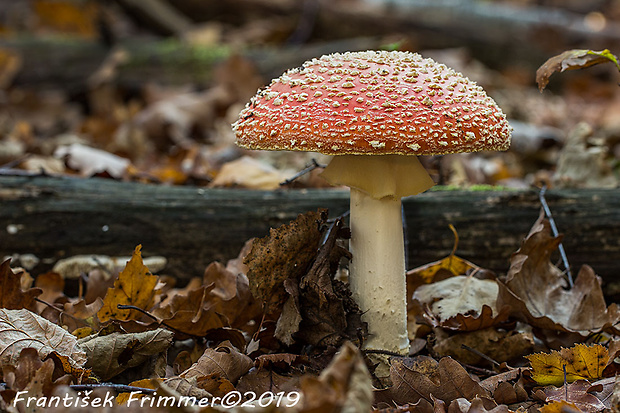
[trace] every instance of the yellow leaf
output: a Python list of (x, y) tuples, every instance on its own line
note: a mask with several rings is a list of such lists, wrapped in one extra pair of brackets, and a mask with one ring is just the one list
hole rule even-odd
[(111, 319), (121, 320), (138, 319), (141, 315), (138, 311), (127, 309), (119, 309), (117, 305), (129, 305), (137, 307), (144, 310), (148, 310), (152, 306), (155, 293), (155, 287), (158, 281), (158, 277), (151, 274), (147, 267), (143, 263), (141, 255), (141, 245), (138, 245), (135, 250), (131, 259), (115, 281), (113, 287), (108, 289), (101, 309), (96, 313), (101, 323)]
[(582, 411), (573, 403), (562, 400), (563, 401), (555, 401), (548, 404), (539, 409), (541, 413), (570, 413), (574, 412), (577, 413)]
[[(454, 234), (455, 240), (452, 252), (446, 257), (438, 261), (433, 262), (409, 271), (406, 276), (420, 280), (422, 284), (426, 284), (453, 276), (464, 275), (471, 269), (477, 269), (478, 267), (474, 264), (455, 255), (457, 248), (459, 239), (455, 228), (450, 223), (450, 228)], [(440, 278), (436, 276), (440, 274)], [(420, 283), (415, 282), (416, 285)]]
[(554, 350), (550, 354), (546, 353), (539, 353), (530, 355), (525, 357), (530, 361), (532, 368), (532, 377), (539, 385), (552, 385), (561, 386), (564, 382), (564, 368), (566, 371), (566, 382), (570, 383), (580, 379), (600, 379), (609, 359), (608, 350), (604, 347), (597, 344), (589, 346), (584, 344), (579, 344), (570, 348), (562, 348), (559, 352)]

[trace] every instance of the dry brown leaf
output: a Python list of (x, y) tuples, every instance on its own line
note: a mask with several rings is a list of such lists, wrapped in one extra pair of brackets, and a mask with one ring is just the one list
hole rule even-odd
[(166, 351), (171, 344), (174, 334), (166, 329), (158, 329), (141, 333), (114, 333), (102, 336), (93, 335), (79, 340), (80, 345), (86, 352), (88, 356), (87, 367), (92, 368), (93, 372), (103, 380), (107, 380), (130, 368), (140, 365), (152, 357)]
[(158, 277), (151, 274), (149, 270), (143, 263), (141, 255), (141, 245), (138, 244), (131, 259), (127, 264), (114, 283), (114, 287), (109, 289), (106, 294), (102, 308), (98, 311), (97, 316), (102, 323), (112, 319), (121, 320), (138, 319), (142, 317), (141, 313), (135, 310), (125, 309), (119, 309), (116, 305), (131, 305), (146, 310), (150, 309), (153, 304), (153, 299), (155, 295), (155, 287), (158, 281)]
[(181, 294), (175, 294), (167, 304), (152, 311), (152, 315), (161, 319), (163, 323), (179, 332), (195, 336), (203, 336), (210, 330), (219, 328), (225, 326), (219, 314), (212, 309), (208, 301), (209, 297), (209, 293), (212, 289), (214, 285), (208, 286), (203, 285), (195, 289), (188, 291), (187, 295)]
[[(41, 361), (40, 357), (36, 349), (32, 348), (24, 348), (21, 352), (15, 366), (7, 365), (3, 365), (2, 371), (2, 375), (6, 384), (7, 388), (15, 392), (28, 392), (20, 395), (20, 400), (25, 400), (29, 397), (41, 398), (51, 396), (54, 387), (65, 384), (71, 383), (71, 376), (63, 375), (55, 380), (53, 376), (54, 372), (54, 362), (51, 360)], [(18, 400), (13, 403), (13, 407), (19, 406), (20, 411), (27, 411), (26, 406), (28, 404)], [(0, 392), (0, 394), (5, 393), (8, 397), (8, 391)]]
[(41, 289), (37, 288), (31, 288), (25, 291), (22, 291), (21, 284), (21, 275), (14, 273), (10, 267), (10, 259), (0, 264), (0, 308), (11, 309), (9, 310), (30, 309), (34, 309), (34, 299), (42, 293)]
[[(173, 390), (184, 396), (192, 397), (196, 397), (197, 399), (208, 398), (212, 396), (209, 392), (201, 388), (196, 385), (195, 380), (190, 380), (178, 376), (174, 376), (163, 381), (164, 384)], [(140, 383), (132, 383), (132, 385), (140, 385)]]
[(302, 413), (341, 412), (369, 412), (373, 401), (371, 379), (370, 375), (360, 352), (355, 346), (347, 342), (341, 348), (329, 365), (322, 371), (318, 378), (312, 377), (302, 378), (301, 387), (303, 394), (303, 404), (301, 409)]
[(400, 405), (417, 402), (422, 399), (432, 403), (432, 396), (448, 404), (460, 397), (470, 401), (477, 396), (489, 397), (488, 392), (477, 383), (458, 362), (449, 357), (441, 358), (438, 362), (428, 356), (419, 356), (412, 358), (419, 363), (410, 366), (412, 359), (404, 358), (397, 358), (392, 360), (390, 371), (392, 387), (376, 392), (377, 399), (388, 402), (392, 401)]
[(577, 408), (583, 412), (594, 413), (602, 410), (606, 408), (605, 404), (594, 395), (589, 392), (593, 386), (588, 380), (578, 380), (574, 382), (563, 386), (559, 388), (551, 386), (545, 388), (544, 392), (547, 397), (546, 401), (553, 401), (557, 402), (564, 401), (574, 404)]
[(54, 351), (67, 356), (76, 367), (83, 366), (86, 361), (86, 354), (78, 343), (76, 338), (59, 326), (27, 310), (12, 310), (0, 309), (0, 355), (0, 361), (2, 365), (15, 363), (22, 349), (29, 347), (35, 348), (41, 357), (45, 357)]
[(301, 320), (299, 326), (299, 331), (293, 331), (295, 338), (315, 346), (338, 347), (346, 340), (354, 342), (367, 335), (367, 326), (361, 321), (362, 312), (352, 298), (348, 286), (335, 278), (342, 258), (351, 259), (349, 251), (338, 244), (338, 239), (349, 237), (349, 232), (342, 220), (338, 218), (330, 229), (329, 235), (321, 247), (311, 267), (301, 279), (299, 285), (287, 284), (287, 293), (298, 289), (298, 303)]
[(326, 211), (302, 213), (292, 222), (275, 229), (271, 229), (269, 236), (253, 240), (251, 251), (244, 260), (244, 264), (248, 266), (248, 275), (250, 289), (254, 297), (263, 303), (265, 313), (270, 314), (280, 309), (289, 296), (284, 287), (284, 281), (289, 278), (297, 280), (302, 276), (316, 255), (322, 233), (319, 228), (326, 221)]
[[(47, 272), (37, 276), (35, 283), (35, 287), (40, 289), (43, 293), (37, 298), (49, 304), (53, 304), (58, 299), (65, 296), (64, 291), (65, 283), (63, 278), (59, 274), (52, 272)], [(45, 308), (45, 304), (36, 303), (40, 313)]]
[(485, 362), (483, 358), (464, 347), (465, 346), (472, 348), (500, 363), (513, 360), (531, 352), (534, 346), (534, 339), (531, 333), (521, 333), (492, 328), (485, 329), (457, 334), (449, 335), (444, 332), (437, 331), (435, 344), (432, 347), (434, 352), (440, 357), (451, 356), (460, 362), (473, 365), (478, 365)]
[(536, 73), (536, 79), (540, 92), (544, 89), (548, 83), (551, 75), (556, 72), (562, 72), (566, 70), (571, 70), (585, 68), (594, 65), (604, 63), (614, 63), (620, 71), (620, 65), (616, 56), (606, 49), (601, 51), (595, 51), (584, 49), (573, 49), (552, 57), (539, 67)]
[(286, 180), (286, 175), (273, 167), (247, 155), (236, 160), (227, 163), (223, 165), (215, 178), (209, 186), (212, 187), (241, 187), (249, 189), (262, 190), (274, 190), (280, 188), (280, 183)]
[(249, 357), (241, 353), (228, 342), (224, 342), (215, 349), (207, 348), (198, 361), (185, 371), (178, 376), (188, 379), (198, 378), (216, 374), (221, 376), (234, 384), (238, 379), (252, 368), (254, 363)]
[(269, 369), (259, 369), (251, 370), (240, 379), (236, 387), (238, 391), (243, 393), (249, 391), (255, 392), (257, 394), (268, 392), (276, 393), (283, 392), (287, 393), (295, 391), (299, 392), (301, 380), (303, 375), (300, 371), (295, 371), (285, 374), (276, 372)]
[(526, 321), (533, 326), (546, 329), (575, 332), (585, 335), (607, 329), (612, 329), (620, 317), (618, 307), (614, 304), (606, 306), (599, 278), (589, 266), (583, 266), (575, 279), (574, 286), (570, 289), (561, 271), (551, 263), (551, 254), (557, 249), (561, 237), (552, 237), (549, 222), (541, 214), (519, 249), (511, 258), (511, 265), (504, 285), (500, 283), (500, 290), (498, 305), (510, 305), (513, 309), (512, 316)]

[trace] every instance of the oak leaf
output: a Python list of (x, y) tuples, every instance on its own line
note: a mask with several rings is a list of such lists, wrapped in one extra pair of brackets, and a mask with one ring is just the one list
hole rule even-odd
[(589, 346), (584, 344), (578, 344), (570, 348), (563, 348), (559, 351), (553, 351), (550, 353), (538, 353), (526, 356), (530, 362), (532, 369), (532, 377), (539, 385), (563, 385), (566, 371), (566, 382), (571, 383), (580, 379), (597, 379), (602, 377), (603, 371), (607, 365), (609, 356), (608, 351), (605, 347), (597, 344)]
[(51, 352), (55, 351), (68, 357), (72, 364), (77, 367), (83, 366), (86, 361), (86, 354), (78, 343), (76, 338), (59, 326), (28, 310), (12, 310), (0, 309), (0, 364), (14, 364), (18, 358), (22, 349), (29, 347), (35, 348), (42, 358), (48, 356)]
[(103, 306), (97, 313), (100, 322), (102, 323), (111, 319), (122, 320), (137, 319), (143, 315), (136, 310), (126, 309), (119, 309), (117, 305), (131, 305), (146, 310), (150, 309), (153, 304), (158, 277), (151, 274), (147, 267), (143, 264), (141, 253), (141, 245), (137, 245), (131, 259), (115, 281), (113, 288), (109, 288), (104, 299)]
[(21, 275), (14, 273), (10, 267), (10, 258), (0, 264), (0, 308), (11, 309), (9, 310), (30, 309), (34, 309), (35, 300), (34, 299), (42, 293), (42, 290), (38, 288), (31, 288), (25, 291), (22, 291), (21, 284)]

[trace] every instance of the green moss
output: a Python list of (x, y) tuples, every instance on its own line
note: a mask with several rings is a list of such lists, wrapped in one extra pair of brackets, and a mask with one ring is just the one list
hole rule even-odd
[(437, 185), (431, 188), (430, 191), (458, 191), (481, 192), (487, 192), (491, 191), (493, 192), (510, 191), (514, 191), (517, 189), (509, 187), (493, 185), (483, 184), (475, 184), (467, 186), (451, 185)]

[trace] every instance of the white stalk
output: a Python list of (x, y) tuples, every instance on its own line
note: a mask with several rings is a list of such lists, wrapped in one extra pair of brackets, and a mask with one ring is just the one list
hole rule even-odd
[(350, 249), (353, 255), (350, 265), (350, 286), (354, 298), (364, 313), (362, 320), (368, 323), (369, 335), (365, 348), (384, 350), (406, 355), (410, 346), (407, 333), (406, 289), (401, 201), (391, 197), (376, 199), (365, 192), (351, 187), (350, 215), (351, 233)]

